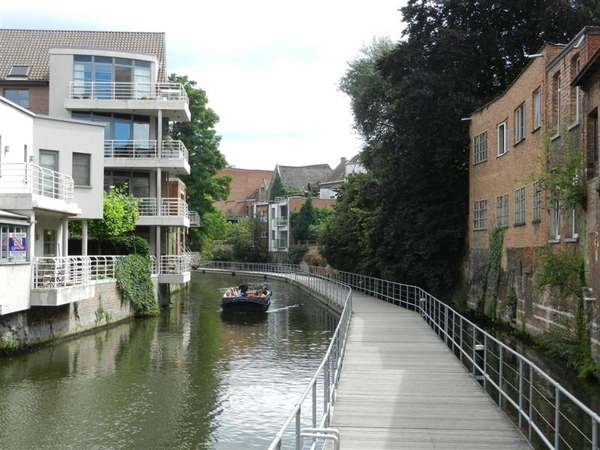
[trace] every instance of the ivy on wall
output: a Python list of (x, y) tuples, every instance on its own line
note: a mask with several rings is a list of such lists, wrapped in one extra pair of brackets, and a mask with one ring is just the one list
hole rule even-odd
[(159, 314), (160, 310), (159, 306), (155, 298), (153, 286), (151, 279), (151, 259), (138, 255), (129, 255), (118, 259), (116, 269), (117, 287), (123, 300), (130, 302), (136, 316), (155, 316)]

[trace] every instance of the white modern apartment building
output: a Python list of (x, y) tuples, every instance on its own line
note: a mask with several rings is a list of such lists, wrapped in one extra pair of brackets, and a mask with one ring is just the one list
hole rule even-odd
[[(0, 316), (34, 306), (58, 306), (84, 299), (92, 293), (87, 282), (90, 270), (90, 261), (95, 255), (88, 255), (87, 220), (102, 218), (102, 192), (112, 186), (127, 186), (128, 191), (140, 199), (140, 214), (135, 233), (149, 241), (153, 256), (157, 283), (166, 286), (190, 281), (190, 253), (187, 251), (188, 228), (198, 225), (198, 214), (188, 210), (185, 184), (178, 178), (181, 175), (190, 175), (188, 152), (183, 143), (168, 137), (169, 123), (192, 119), (184, 85), (167, 82), (165, 33), (0, 29), (0, 236), (3, 250), (0, 258), (0, 285), (8, 286), (0, 295)], [(83, 240), (81, 254), (72, 255), (68, 249), (69, 221), (79, 220), (82, 224)], [(110, 264), (91, 263), (91, 267), (109, 267)], [(60, 269), (60, 274), (42, 275)]]

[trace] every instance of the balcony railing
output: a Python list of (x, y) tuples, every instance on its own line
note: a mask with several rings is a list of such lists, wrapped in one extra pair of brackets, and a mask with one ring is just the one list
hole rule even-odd
[(129, 82), (93, 82), (73, 81), (69, 83), (69, 99), (96, 100), (148, 100), (171, 101), (183, 101), (188, 102), (188, 97), (185, 89), (183, 85), (179, 83), (139, 83)]
[(193, 227), (199, 227), (200, 225), (200, 219), (199, 212), (197, 211), (190, 211), (192, 210), (188, 211), (188, 217), (190, 221), (190, 226)]
[(32, 289), (52, 289), (70, 286), (86, 285), (93, 281), (115, 279), (115, 268), (116, 262), (119, 256), (69, 256), (65, 257), (35, 257), (32, 261)]
[(74, 183), (72, 178), (68, 175), (64, 174), (29, 163), (0, 163), (0, 194), (14, 194), (27, 193), (64, 201), (68, 203), (74, 203)]
[(161, 158), (184, 159), (188, 162), (188, 151), (183, 142), (176, 140), (162, 140), (160, 147), (157, 140), (106, 140), (104, 146), (104, 156), (115, 158)]
[(283, 217), (281, 217), (273, 219), (273, 222), (274, 226), (286, 226), (288, 223), (287, 219)]
[(186, 253), (185, 254), (175, 255), (164, 255), (160, 256), (158, 268), (158, 274), (174, 275), (178, 275), (185, 272), (189, 272), (193, 261), (193, 255)]
[(187, 203), (181, 199), (175, 198), (164, 198), (160, 199), (154, 198), (141, 198), (138, 207), (140, 217), (141, 216), (179, 216), (188, 217), (189, 212)]

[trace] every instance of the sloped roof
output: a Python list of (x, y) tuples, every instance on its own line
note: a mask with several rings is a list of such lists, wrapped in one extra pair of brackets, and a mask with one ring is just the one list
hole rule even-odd
[(159, 63), (158, 82), (166, 81), (166, 54), (165, 34), (161, 32), (128, 32), (94, 31), (40, 30), (12, 29), (0, 29), (0, 79), (5, 79), (13, 65), (28, 65), (32, 68), (26, 80), (33, 81), (49, 81), (49, 48), (86, 48), (119, 51), (133, 52), (152, 55), (156, 57)]
[(346, 158), (342, 158), (340, 162), (336, 167), (330, 174), (326, 179), (322, 180), (322, 183), (330, 183), (343, 182), (345, 178), (345, 171), (347, 162)]
[(331, 175), (332, 170), (328, 164), (318, 164), (316, 165), (302, 166), (298, 167), (288, 166), (278, 166), (278, 172), (284, 186), (295, 189), (302, 190), (307, 190), (311, 187), (316, 186)]

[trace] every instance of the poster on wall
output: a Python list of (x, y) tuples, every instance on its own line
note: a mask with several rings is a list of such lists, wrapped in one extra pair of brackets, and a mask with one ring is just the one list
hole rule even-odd
[(16, 260), (26, 260), (27, 246), (27, 240), (26, 233), (9, 233), (9, 259)]

